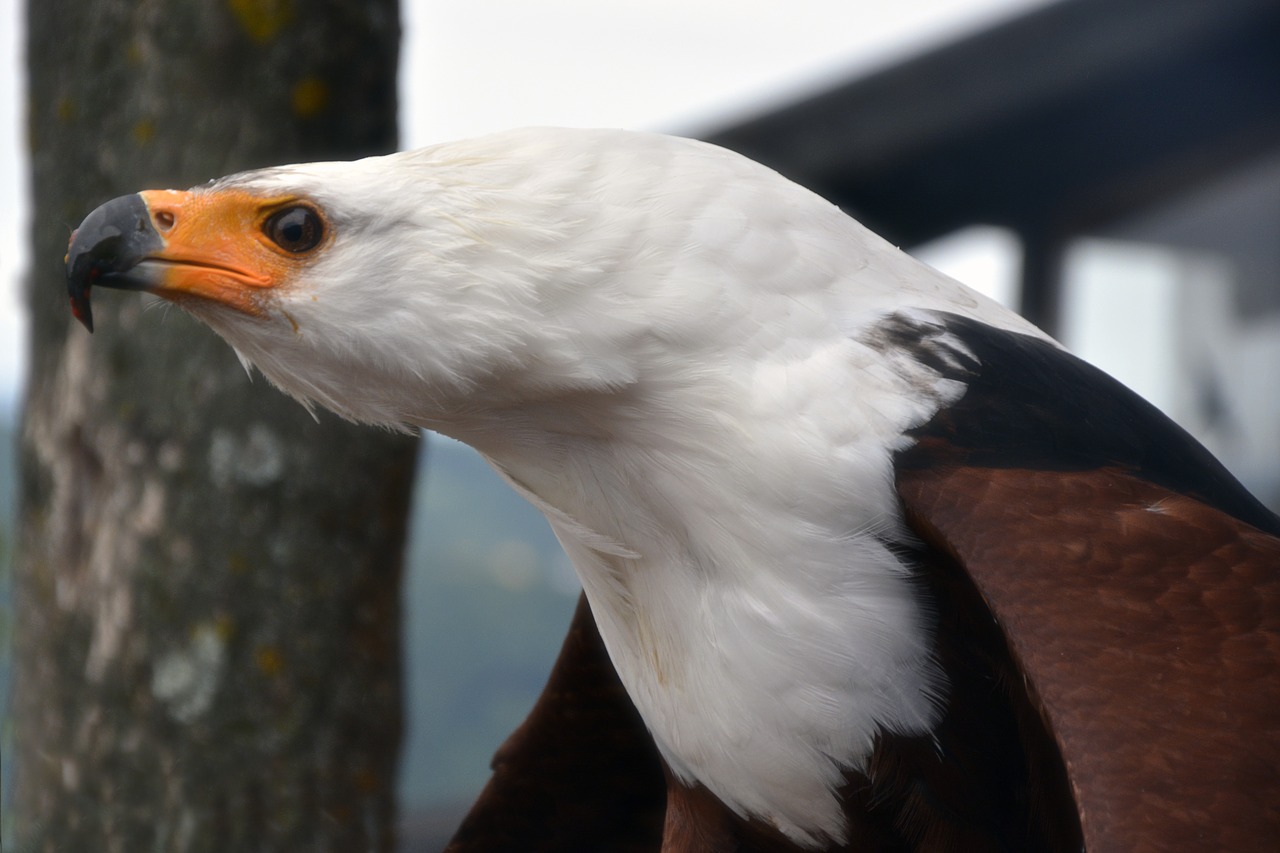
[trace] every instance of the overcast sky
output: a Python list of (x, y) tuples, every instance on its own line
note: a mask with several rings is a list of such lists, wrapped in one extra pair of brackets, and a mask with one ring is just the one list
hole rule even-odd
[[(401, 80), (402, 141), (405, 148), (520, 125), (602, 126), (693, 133), (882, 66), (1046, 2), (1042, 0), (896, 0), (892, 3), (842, 0), (611, 0), (402, 0), (405, 39)], [(0, 406), (11, 404), (17, 393), (25, 342), (17, 282), (28, 264), (26, 159), (21, 140), (23, 120), (21, 0), (0, 0)]]

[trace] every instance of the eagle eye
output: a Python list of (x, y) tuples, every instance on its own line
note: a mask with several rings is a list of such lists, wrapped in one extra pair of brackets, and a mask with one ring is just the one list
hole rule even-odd
[(278, 211), (270, 216), (263, 225), (265, 235), (285, 251), (296, 254), (304, 253), (316, 247), (320, 242), (324, 233), (323, 225), (320, 217), (315, 210), (306, 206), (291, 206)]

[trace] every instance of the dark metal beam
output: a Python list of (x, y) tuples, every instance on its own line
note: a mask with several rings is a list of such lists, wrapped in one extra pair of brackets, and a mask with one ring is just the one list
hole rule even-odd
[(972, 223), (1002, 224), (1020, 232), (1083, 231), (1280, 146), (1280, 49), (1280, 3), (1267, 0), (1068, 0), (790, 107), (704, 137), (765, 162), (846, 207), (895, 242), (910, 246)]

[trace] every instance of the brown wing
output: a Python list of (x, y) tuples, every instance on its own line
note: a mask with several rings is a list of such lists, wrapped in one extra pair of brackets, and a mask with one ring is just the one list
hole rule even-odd
[(908, 522), (929, 546), (966, 574), (999, 625), (1032, 707), (1039, 711), (1062, 757), (1089, 851), (1280, 850), (1280, 519), (1263, 507), (1194, 439), (1115, 380), (1046, 342), (941, 313), (929, 319), (891, 317), (882, 339), (967, 387), (960, 400), (911, 433), (917, 442), (896, 457), (897, 484)]
[(494, 773), (447, 848), (448, 853), (563, 851), (658, 851), (661, 841), (666, 792), (661, 761), (644, 725), (621, 684), (600, 639), (584, 597), (579, 602), (566, 639), (547, 684), (529, 716), (501, 747), (493, 760)]
[[(928, 544), (952, 556), (964, 567), (1001, 627), (1030, 692), (1062, 751), (1089, 851), (1274, 850), (1280, 839), (1280, 541), (1214, 508), (1116, 469), (1064, 472), (917, 464), (901, 468), (897, 484), (911, 525)], [(927, 441), (917, 453), (930, 454)]]

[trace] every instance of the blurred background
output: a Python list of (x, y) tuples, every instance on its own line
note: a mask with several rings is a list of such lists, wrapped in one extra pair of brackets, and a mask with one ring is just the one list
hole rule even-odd
[[(1280, 16), (1274, 3), (1225, 0), (1211, 4), (1178, 0), (905, 0), (884, 4), (819, 1), (647, 0), (640, 2), (403, 0), (400, 87), (401, 148), (521, 125), (617, 126), (698, 136), (743, 151), (818, 191), (929, 263), (1023, 311), (1079, 353), (1134, 388), (1193, 432), (1272, 508), (1280, 507), (1280, 228)], [(405, 850), (427, 850), (446, 834), (487, 777), (488, 757), (530, 708), (558, 648), (579, 587), (546, 525), (463, 446), (430, 436), (414, 503), (403, 599), (406, 730), (398, 787)], [(16, 488), (15, 442), (27, 347), (22, 288), (30, 267), (22, 4), (0, 0), (0, 566), (0, 700), (8, 707), (11, 594), (8, 582)], [(12, 731), (5, 717), (4, 778), (9, 787)]]

